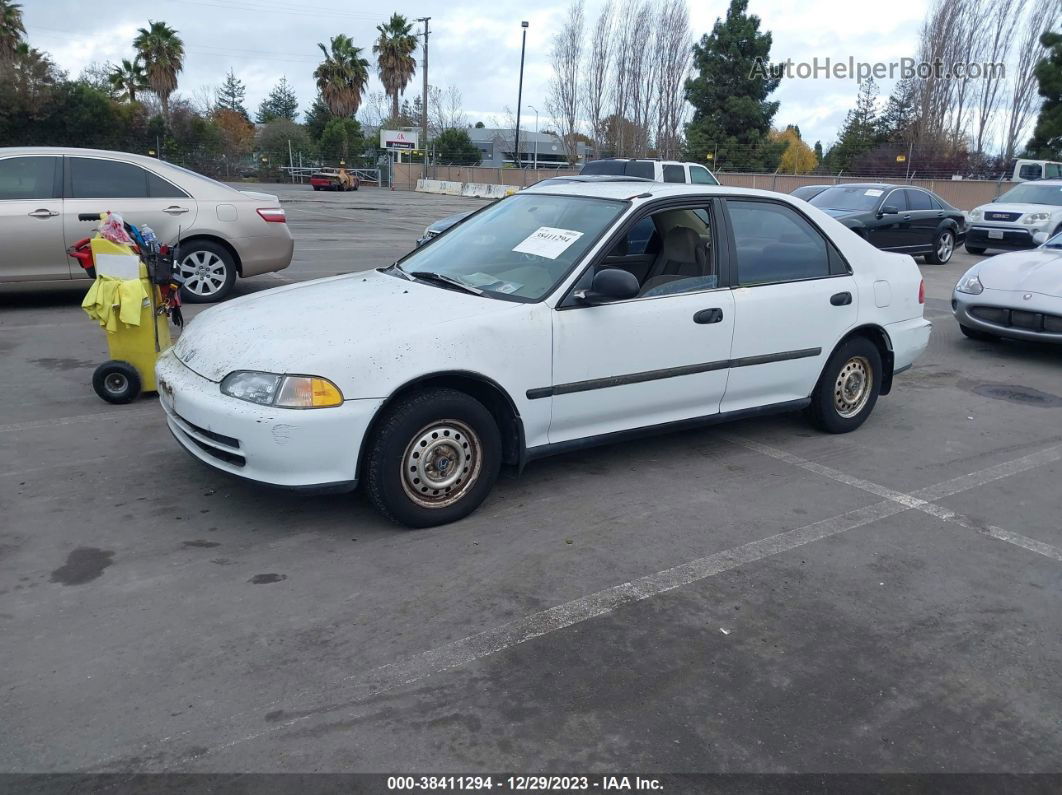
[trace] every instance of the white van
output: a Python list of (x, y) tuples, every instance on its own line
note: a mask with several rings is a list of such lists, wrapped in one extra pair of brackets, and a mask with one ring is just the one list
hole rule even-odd
[(1042, 179), (1057, 179), (1062, 178), (1062, 163), (1053, 161), (1021, 159), (1015, 161), (1011, 177), (1012, 181), (1021, 182)]
[(658, 182), (673, 183), (719, 185), (718, 181), (708, 169), (702, 165), (695, 163), (646, 159), (606, 158), (589, 162), (581, 170), (580, 175), (612, 175), (644, 178)]

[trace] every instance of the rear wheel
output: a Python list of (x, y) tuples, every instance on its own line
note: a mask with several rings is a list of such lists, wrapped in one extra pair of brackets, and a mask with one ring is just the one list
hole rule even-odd
[(808, 415), (814, 425), (822, 430), (832, 433), (846, 433), (856, 429), (867, 419), (875, 406), (882, 381), (882, 366), (880, 353), (875, 345), (864, 337), (853, 337), (838, 347), (827, 361), (808, 407)]
[(976, 255), (984, 255), (987, 249), (982, 247), (973, 246), (966, 242), (965, 248), (968, 253)]
[(958, 324), (963, 335), (970, 339), (978, 341), (993, 341), (998, 339), (995, 335), (972, 328), (962, 324)]
[(434, 526), (452, 522), (467, 516), (483, 502), (497, 479), (502, 457), (501, 436), (496, 422), (488, 409), (469, 395), (452, 389), (441, 388), (427, 390), (403, 399), (387, 410), (370, 440), (366, 463), (368, 497), (381, 512), (396, 522), (415, 528)]
[(190, 303), (208, 303), (222, 300), (231, 290), (236, 280), (236, 268), (234, 260), (230, 252), (219, 244), (203, 240), (196, 240), (186, 244), (181, 244), (179, 252), (178, 274), (185, 279), (181, 291), (181, 296), (184, 301)]
[(939, 232), (933, 242), (933, 251), (925, 255), (926, 262), (932, 264), (946, 264), (950, 259), (954, 251), (955, 243), (954, 233), (951, 230), (945, 229)]

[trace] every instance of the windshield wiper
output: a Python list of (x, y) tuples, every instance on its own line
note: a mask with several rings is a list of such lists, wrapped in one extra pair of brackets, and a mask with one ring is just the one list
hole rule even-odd
[(396, 261), (390, 265), (379, 269), (380, 272), (396, 274), (400, 274), (405, 280), (410, 281), (414, 280), (410, 274), (398, 267), (398, 262)]
[(483, 291), (477, 288), (473, 287), (453, 278), (440, 273), (425, 271), (413, 271), (408, 275), (422, 280), (432, 282), (449, 286), (474, 295), (483, 296)]

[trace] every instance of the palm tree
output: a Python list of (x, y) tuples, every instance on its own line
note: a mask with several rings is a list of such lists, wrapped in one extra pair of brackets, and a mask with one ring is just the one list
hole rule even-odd
[(140, 28), (134, 43), (138, 56), (144, 65), (148, 84), (161, 102), (164, 119), (169, 120), (169, 96), (177, 88), (177, 75), (183, 69), (184, 46), (176, 31), (163, 22), (149, 21), (150, 28)]
[(0, 62), (10, 62), (14, 59), (17, 46), (26, 32), (23, 23), (21, 5), (7, 0), (0, 0)]
[(412, 25), (400, 14), (394, 13), (387, 25), (377, 25), (380, 35), (373, 47), (373, 53), (377, 56), (378, 73), (392, 104), (392, 119), (397, 118), (399, 114), (399, 94), (403, 92), (415, 73), (416, 61), (413, 55), (417, 46), (417, 37), (411, 33)]
[(330, 40), (330, 49), (323, 44), (318, 44), (325, 57), (314, 72), (314, 78), (324, 101), (333, 115), (340, 118), (352, 117), (359, 107), (368, 81), (368, 61), (360, 56), (361, 48), (354, 46), (351, 39), (342, 33)]
[(108, 76), (110, 84), (118, 95), (132, 103), (137, 101), (137, 92), (148, 89), (147, 77), (138, 57), (131, 60), (123, 59), (120, 65), (113, 65)]

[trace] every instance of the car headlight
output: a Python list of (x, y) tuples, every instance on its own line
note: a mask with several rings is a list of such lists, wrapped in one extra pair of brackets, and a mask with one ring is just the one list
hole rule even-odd
[(1045, 212), (1037, 212), (1035, 213), (1029, 213), (1024, 215), (1021, 220), (1021, 223), (1028, 225), (1040, 225), (1049, 220), (1050, 218), (1050, 214)]
[(956, 286), (956, 290), (963, 293), (975, 295), (981, 294), (984, 288), (979, 279), (979, 275), (975, 274), (968, 274), (961, 278)]
[(982, 208), (976, 208), (971, 211), (968, 216), (970, 220), (979, 220), (982, 216)]
[(344, 399), (338, 387), (327, 379), (318, 376), (286, 375), (253, 371), (234, 371), (224, 378), (220, 386), (222, 393), (235, 398), (262, 405), (301, 409), (332, 407), (341, 405)]

